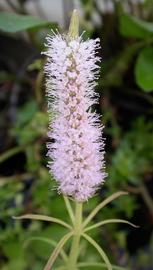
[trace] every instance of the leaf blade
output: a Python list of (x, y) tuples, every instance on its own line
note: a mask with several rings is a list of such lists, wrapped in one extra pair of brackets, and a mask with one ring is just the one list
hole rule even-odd
[(153, 23), (145, 21), (133, 16), (126, 13), (125, 13), (120, 16), (119, 28), (120, 32), (123, 36), (128, 37), (141, 38), (141, 39), (153, 36)]
[[(98, 267), (102, 267), (107, 268), (106, 264), (104, 263), (96, 263), (92, 262), (94, 263), (90, 262), (80, 262), (82, 263), (78, 263), (78, 266), (81, 268), (88, 266), (89, 268), (90, 266), (93, 267), (91, 266)], [(114, 265), (112, 265), (113, 270), (129, 270), (122, 267)]]
[(142, 89), (140, 90), (142, 90), (146, 92), (151, 92), (153, 89), (153, 75), (152, 77), (153, 71), (153, 47), (147, 47), (143, 49), (142, 49), (137, 59), (135, 67), (135, 77), (137, 85)]
[[(29, 15), (21, 15), (9, 12), (1, 12), (0, 15), (0, 30), (6, 32), (10, 33), (14, 33), (20, 31), (22, 31), (36, 27), (45, 26), (49, 25), (50, 24), (48, 21)], [(53, 28), (55, 27), (55, 24), (52, 24)]]
[(27, 219), (38, 220), (51, 222), (56, 223), (62, 225), (67, 228), (71, 230), (73, 228), (70, 225), (63, 221), (59, 219), (48, 216), (35, 214), (25, 214), (27, 215), (23, 215), (18, 217), (13, 217), (13, 218), (18, 220), (23, 219)]
[[(57, 244), (55, 240), (54, 242), (54, 240), (43, 237), (32, 237), (28, 239), (24, 242), (24, 247), (25, 247), (30, 243), (28, 242), (35, 241), (41, 241), (51, 245), (51, 246), (56, 247)], [(60, 252), (61, 256), (66, 263), (67, 260), (67, 256), (64, 250), (62, 248)]]
[(112, 266), (107, 256), (101, 247), (97, 244), (95, 240), (94, 240), (88, 235), (84, 233), (82, 235), (91, 245), (95, 247), (95, 248), (99, 253), (106, 264), (107, 265), (107, 269), (109, 270), (113, 270), (112, 267)]
[(127, 195), (128, 193), (123, 191), (119, 191), (115, 193), (110, 196), (100, 203), (89, 215), (86, 219), (83, 224), (83, 228), (87, 227), (86, 226), (99, 211), (105, 206), (112, 201), (119, 197), (123, 195)]
[(105, 220), (97, 223), (91, 226), (88, 227), (83, 231), (86, 232), (95, 228), (102, 226), (106, 224), (113, 223), (122, 223), (127, 224), (135, 228), (136, 228), (140, 227), (126, 220), (118, 219), (107, 219), (109, 220)]
[(63, 236), (61, 240), (59, 242), (51, 255), (47, 263), (44, 268), (44, 270), (50, 270), (59, 253), (60, 253), (60, 251), (65, 244), (68, 240), (73, 234), (73, 232), (71, 232)]

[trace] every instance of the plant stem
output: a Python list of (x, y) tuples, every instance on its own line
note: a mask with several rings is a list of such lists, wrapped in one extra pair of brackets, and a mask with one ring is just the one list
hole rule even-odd
[(42, 94), (42, 84), (44, 76), (43, 68), (44, 64), (43, 60), (42, 63), (42, 65), (40, 71), (38, 73), (36, 81), (35, 90), (36, 99), (39, 106), (42, 105), (42, 99), (43, 101)]
[(143, 199), (151, 214), (153, 215), (153, 200), (150, 194), (149, 193), (147, 188), (143, 182), (140, 183), (142, 184), (138, 187), (134, 187), (129, 185), (126, 185), (125, 187), (129, 193), (130, 192), (137, 194), (141, 194), (141, 195)]
[(1, 163), (10, 158), (14, 155), (22, 151), (23, 149), (23, 147), (19, 146), (17, 146), (13, 148), (8, 150), (2, 154), (0, 156), (0, 163)]
[(79, 253), (79, 244), (82, 231), (82, 203), (76, 202), (75, 216), (74, 233), (73, 239), (72, 242), (70, 253), (68, 261), (67, 269), (70, 270), (76, 270), (77, 268), (77, 260)]
[(146, 184), (141, 183), (140, 190), (140, 192), (143, 198), (145, 203), (146, 203), (147, 206), (150, 211), (150, 212), (153, 216), (153, 201), (148, 191), (146, 186), (144, 185)]

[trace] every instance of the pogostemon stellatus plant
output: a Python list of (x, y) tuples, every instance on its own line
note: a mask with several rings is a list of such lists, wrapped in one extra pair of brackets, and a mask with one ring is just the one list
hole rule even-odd
[[(68, 224), (62, 220), (52, 217), (42, 215), (30, 214), (18, 217), (16, 219), (28, 219), (41, 220), (56, 223), (67, 228), (70, 231), (56, 244), (52, 242), (55, 248), (43, 270), (53, 269), (53, 265), (59, 254), (63, 259), (63, 264), (58, 269), (74, 270), (91, 266), (100, 267), (100, 269), (117, 270), (121, 270), (124, 268), (112, 265), (103, 249), (92, 237), (88, 235), (89, 231), (105, 225), (109, 223), (126, 223), (135, 227), (136, 226), (125, 220), (119, 219), (111, 219), (100, 221), (91, 226), (90, 223), (95, 217), (98, 212), (109, 203), (121, 196), (128, 194), (120, 190), (103, 201), (85, 218), (83, 214), (83, 203), (93, 196), (106, 177), (104, 159), (104, 142), (102, 138), (102, 133), (103, 127), (100, 122), (99, 117), (96, 113), (91, 111), (91, 106), (97, 102), (98, 96), (94, 91), (99, 71), (98, 61), (100, 61), (97, 51), (100, 45), (98, 39), (89, 39), (83, 42), (83, 35), (79, 36), (79, 21), (77, 12), (75, 9), (72, 15), (68, 34), (53, 33), (47, 37), (47, 49), (44, 53), (47, 57), (47, 62), (45, 66), (47, 95), (48, 97), (48, 105), (49, 115), (51, 116), (48, 135), (51, 141), (47, 144), (48, 150), (49, 162), (48, 166), (58, 184), (58, 192), (63, 194), (65, 203), (69, 216), (70, 223)], [(88, 262), (79, 262), (80, 241), (83, 238), (97, 250), (104, 263)], [(64, 246), (70, 238), (72, 240), (69, 255), (64, 252)], [(75, 209), (74, 211), (70, 200), (75, 201)]]

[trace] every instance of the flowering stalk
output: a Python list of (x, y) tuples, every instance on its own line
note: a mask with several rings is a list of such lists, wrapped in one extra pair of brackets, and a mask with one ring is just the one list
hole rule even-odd
[[(57, 244), (46, 265), (43, 270), (48, 270), (52, 269), (53, 265), (59, 254), (63, 255), (64, 263), (59, 269), (72, 270), (76, 270), (80, 266), (90, 266), (90, 262), (86, 262), (78, 263), (80, 239), (81, 237), (87, 240), (97, 250), (104, 262), (101, 267), (106, 266), (108, 270), (116, 269), (117, 270), (123, 270), (123, 268), (111, 265), (107, 256), (103, 250), (86, 232), (109, 223), (124, 223), (134, 225), (125, 220), (117, 219), (112, 219), (104, 220), (93, 225), (88, 225), (102, 208), (118, 197), (128, 193), (122, 192), (117, 192), (106, 199), (97, 206), (84, 221), (83, 218), (83, 202), (88, 200), (96, 191), (99, 185), (103, 183), (106, 176), (104, 169), (104, 154), (103, 150), (104, 144), (101, 138), (102, 128), (98, 116), (89, 109), (97, 101), (97, 96), (94, 92), (94, 88), (96, 84), (95, 79), (97, 78), (99, 69), (97, 62), (99, 58), (96, 54), (96, 49), (99, 48), (99, 39), (83, 41), (81, 36), (78, 36), (78, 16), (75, 10), (72, 16), (68, 35), (61, 35), (58, 33), (47, 37), (47, 45), (48, 49), (45, 53), (48, 59), (45, 68), (47, 76), (47, 92), (49, 101), (49, 112), (51, 117), (54, 116), (50, 123), (49, 137), (53, 140), (48, 145), (48, 155), (50, 158), (49, 165), (50, 169), (58, 183), (58, 191), (64, 194), (64, 198), (66, 206), (71, 222), (69, 225), (64, 221), (57, 218), (34, 214), (27, 214), (16, 219), (28, 219), (41, 220), (56, 223), (66, 228), (69, 232), (61, 238)], [(65, 244), (73, 236), (70, 252), (68, 257), (63, 249)], [(75, 214), (70, 202), (67, 196), (72, 197), (75, 201)], [(97, 265), (94, 261), (91, 265)]]
[(83, 42), (82, 38), (78, 36), (79, 30), (79, 22), (77, 12), (74, 10), (71, 20), (68, 36), (57, 34), (47, 38), (47, 45), (48, 49), (46, 53), (48, 60), (45, 69), (47, 76), (47, 93), (51, 101), (49, 101), (49, 113), (55, 115), (50, 124), (50, 128), (49, 137), (55, 141), (48, 144), (48, 156), (52, 159), (49, 163), (50, 170), (53, 174), (58, 183), (58, 190), (65, 195), (71, 196), (75, 199), (76, 203), (75, 223), (74, 228), (74, 234), (69, 258), (67, 268), (71, 270), (76, 268), (77, 259), (79, 250), (79, 243), (81, 235), (82, 217), (82, 202), (85, 201), (93, 195), (99, 185), (104, 181), (105, 175), (103, 171), (104, 167), (102, 147), (103, 149), (103, 142), (101, 138), (102, 128), (97, 115), (91, 112), (90, 106), (95, 102), (96, 95), (94, 92), (95, 82), (99, 68), (96, 62), (100, 60), (96, 53), (96, 49), (99, 48), (99, 39), (94, 40), (90, 40)]
[(75, 217), (74, 234), (73, 238), (70, 252), (69, 259), (67, 263), (67, 270), (77, 269), (77, 261), (79, 254), (79, 245), (82, 232), (82, 203), (76, 202)]

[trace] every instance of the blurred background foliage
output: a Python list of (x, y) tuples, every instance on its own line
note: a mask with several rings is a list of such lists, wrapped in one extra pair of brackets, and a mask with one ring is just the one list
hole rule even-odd
[[(102, 114), (102, 121), (105, 125), (104, 133), (106, 140), (106, 165), (108, 176), (105, 184), (96, 196), (84, 205), (86, 215), (99, 201), (116, 191), (121, 190), (129, 191), (129, 195), (122, 197), (103, 210), (97, 218), (124, 218), (140, 225), (140, 229), (134, 229), (124, 225), (110, 225), (93, 232), (95, 237), (104, 247), (113, 262), (131, 270), (153, 270), (153, 164), (153, 21), (153, 0), (138, 0), (100, 0), (56, 1), (59, 5), (62, 4), (63, 16), (63, 23), (50, 17), (46, 18), (39, 5), (37, 18), (32, 15), (27, 6), (31, 1), (38, 5), (46, 1), (8, 0), (0, 4), (0, 124), (0, 230), (0, 270), (41, 270), (51, 251), (65, 231), (57, 226), (35, 221), (16, 221), (11, 217), (27, 213), (37, 213), (51, 215), (67, 219), (62, 196), (58, 196), (55, 190), (56, 184), (49, 174), (47, 167), (46, 148), (48, 120), (43, 69), (45, 60), (40, 54), (44, 49), (45, 35), (50, 32), (50, 28), (65, 32), (68, 25), (68, 19), (74, 6), (79, 8), (81, 29), (86, 31), (83, 38), (93, 38), (100, 37), (102, 48), (99, 53), (102, 58), (101, 69), (101, 75), (97, 89), (100, 95), (99, 104), (95, 109)], [(82, 241), (80, 260), (99, 261), (100, 259), (94, 251)], [(49, 1), (46, 9), (52, 10), (51, 14), (58, 12), (54, 10), (55, 1)], [(61, 262), (58, 258), (56, 265)]]

